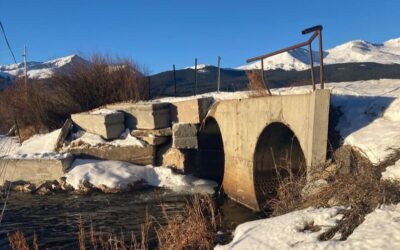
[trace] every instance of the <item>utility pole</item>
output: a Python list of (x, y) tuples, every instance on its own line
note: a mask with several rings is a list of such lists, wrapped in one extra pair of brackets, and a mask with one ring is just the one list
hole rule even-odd
[(26, 46), (24, 46), (24, 52), (23, 56), (24, 60), (24, 69), (25, 85), (25, 92), (27, 93), (28, 86), (26, 85), (28, 85), (27, 80), (28, 82), (27, 77), (27, 61), (26, 59), (27, 55)]
[(222, 57), (218, 56), (218, 61), (217, 66), (218, 64), (217, 79), (217, 93), (221, 92), (220, 91), (220, 79), (221, 81), (220, 76), (220, 64), (221, 58)]
[(195, 95), (197, 95), (197, 58), (195, 58)]

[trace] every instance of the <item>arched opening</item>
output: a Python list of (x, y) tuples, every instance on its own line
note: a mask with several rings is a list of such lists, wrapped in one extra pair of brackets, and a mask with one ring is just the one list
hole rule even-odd
[(217, 122), (214, 118), (208, 117), (205, 121), (199, 133), (199, 145), (200, 163), (200, 167), (197, 172), (197, 175), (204, 178), (215, 180), (218, 184), (222, 184), (224, 172), (224, 159), (225, 161), (223, 142), (221, 132)]
[(276, 122), (277, 123), (272, 123), (265, 128), (258, 139), (254, 155), (254, 182), (257, 200), (260, 208), (264, 208), (268, 200), (276, 197), (276, 192), (280, 181), (290, 176), (294, 177), (304, 173), (305, 169), (305, 158), (299, 142), (293, 131), (284, 124)]

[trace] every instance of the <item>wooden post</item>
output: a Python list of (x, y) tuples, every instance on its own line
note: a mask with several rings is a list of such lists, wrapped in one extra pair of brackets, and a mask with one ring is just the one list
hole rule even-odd
[(146, 78), (148, 78), (148, 94), (150, 100), (151, 98), (151, 77), (150, 76)]
[(264, 59), (261, 59), (261, 71), (262, 81), (264, 86), (267, 91), (268, 91), (269, 95), (271, 95), (271, 92), (266, 82), (264, 72)]
[(175, 64), (173, 64), (173, 71), (174, 85), (174, 95), (176, 98), (177, 94), (176, 81), (176, 71)]
[(195, 58), (195, 95), (197, 95), (197, 58)]
[(220, 75), (221, 77), (220, 72), (220, 64), (221, 58), (222, 57), (218, 56), (218, 64), (217, 79), (217, 93), (220, 93), (220, 78), (221, 80)]
[(27, 54), (26, 50), (26, 46), (24, 46), (24, 55), (23, 53), (24, 61), (24, 69), (25, 85), (25, 92), (27, 93), (28, 86), (27, 85), (27, 62), (26, 58)]

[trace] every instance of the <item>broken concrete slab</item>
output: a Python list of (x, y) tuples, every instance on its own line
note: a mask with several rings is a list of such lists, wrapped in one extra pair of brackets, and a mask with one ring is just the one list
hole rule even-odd
[(91, 113), (87, 112), (85, 113), (74, 114), (70, 116), (74, 123), (86, 131), (101, 136), (106, 139), (114, 139), (118, 138), (125, 129), (124, 122), (124, 115), (122, 112), (102, 113)]
[(7, 170), (4, 174), (3, 183), (0, 185), (4, 185), (4, 181), (17, 182), (22, 181), (36, 185), (48, 181), (57, 180), (63, 176), (64, 176), (65, 172), (71, 165), (73, 161), (74, 157), (71, 155), (61, 159), (0, 159), (0, 165), (6, 166)]
[(173, 141), (172, 146), (173, 148), (184, 149), (198, 149), (198, 138), (196, 137), (173, 137)]
[(197, 136), (198, 126), (194, 124), (186, 123), (174, 123), (172, 129), (172, 136), (173, 140), (172, 147), (176, 148), (185, 149), (197, 149), (198, 147), (198, 141)]
[(214, 101), (213, 97), (203, 97), (195, 99), (181, 101), (171, 102), (171, 118), (173, 122), (186, 123), (200, 124), (206, 116), (210, 108)]
[(126, 127), (132, 130), (135, 129), (147, 129), (152, 130), (157, 129), (166, 128), (171, 126), (170, 107), (170, 103), (121, 103), (117, 104), (108, 105), (107, 108), (124, 112), (125, 116), (125, 123)]
[(170, 148), (168, 151), (163, 154), (162, 165), (163, 166), (167, 166), (179, 171), (180, 172), (185, 174), (192, 173), (194, 173), (193, 172), (195, 168), (195, 163), (196, 151), (194, 150), (187, 150), (183, 149)]
[(160, 145), (167, 142), (169, 139), (170, 141), (170, 137), (166, 137), (152, 136), (146, 136), (144, 137), (137, 137), (140, 139), (151, 145)]
[(56, 142), (55, 151), (58, 152), (62, 147), (64, 142), (68, 135), (71, 131), (73, 127), (73, 124), (71, 119), (67, 119), (62, 127), (59, 135)]
[(80, 157), (90, 157), (99, 159), (112, 160), (123, 161), (135, 164), (142, 165), (153, 165), (155, 157), (155, 147), (151, 145), (147, 144), (146, 146), (138, 146), (134, 145), (124, 146), (90, 146), (88, 145), (80, 147), (74, 148), (69, 148), (67, 152), (71, 153)]
[(190, 137), (197, 136), (198, 128), (198, 126), (194, 124), (186, 123), (174, 123), (172, 127), (172, 136), (175, 137)]
[(133, 130), (131, 131), (131, 135), (135, 137), (154, 136), (165, 137), (172, 136), (172, 131), (171, 127), (167, 127), (169, 128), (158, 129), (148, 130)]

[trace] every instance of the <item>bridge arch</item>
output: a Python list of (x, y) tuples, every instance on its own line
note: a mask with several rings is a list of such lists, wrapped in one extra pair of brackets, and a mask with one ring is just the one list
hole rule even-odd
[(278, 177), (285, 177), (292, 174), (295, 175), (300, 174), (301, 170), (306, 170), (306, 163), (304, 154), (299, 141), (294, 132), (286, 125), (280, 122), (272, 122), (263, 129), (257, 141), (254, 153), (253, 181), (257, 202), (260, 208), (264, 207), (265, 203), (270, 199), (276, 196), (276, 191), (278, 187)]
[(218, 184), (222, 184), (224, 174), (225, 164), (225, 158), (223, 141), (222, 134), (220, 128), (216, 119), (210, 116), (206, 118), (201, 127), (199, 134), (199, 146), (201, 170), (200, 172), (201, 177), (210, 179), (215, 180)]

